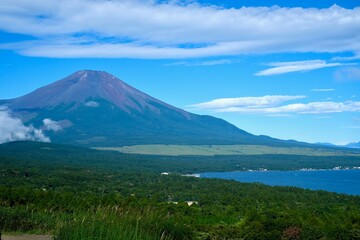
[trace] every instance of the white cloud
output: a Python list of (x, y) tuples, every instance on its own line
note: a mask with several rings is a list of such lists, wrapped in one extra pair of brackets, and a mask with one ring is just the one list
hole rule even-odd
[[(13, 43), (3, 44), (1, 48), (13, 49), (22, 54), (32, 56), (59, 57), (73, 58), (78, 57), (100, 57), (115, 58), (119, 57), (134, 58), (182, 58), (245, 54), (250, 53), (303, 52), (327, 52), (360, 51), (360, 7), (352, 9), (345, 9), (335, 5), (326, 9), (304, 8), (258, 7), (224, 8), (213, 6), (206, 6), (190, 1), (169, 1), (161, 3), (157, 1), (145, 0), (104, 1), (88, 0), (42, 0), (32, 1), (10, 0), (2, 0), (0, 10), (0, 30), (34, 36), (37, 40), (20, 43)], [(65, 43), (58, 39), (68, 39)]]
[(94, 101), (89, 101), (84, 104), (84, 105), (88, 107), (98, 107), (99, 105), (99, 103)]
[(309, 91), (318, 92), (328, 92), (335, 91), (335, 89), (327, 88), (321, 89), (315, 88), (317, 89), (312, 89)]
[(336, 80), (341, 82), (356, 81), (360, 81), (360, 68), (356, 67), (345, 67), (347, 68), (342, 68), (337, 70), (334, 75)]
[(44, 135), (42, 131), (31, 126), (25, 126), (20, 119), (13, 117), (6, 108), (0, 107), (0, 143), (8, 142), (13, 141), (19, 141), (28, 140), (35, 141), (50, 142), (50, 139)]
[(179, 62), (174, 62), (165, 64), (162, 66), (187, 66), (189, 63), (186, 61), (177, 61)]
[(284, 112), (292, 113), (313, 114), (330, 113), (353, 112), (360, 112), (360, 102), (355, 102), (350, 101), (346, 102), (312, 102), (304, 104), (302, 103), (292, 104), (273, 109), (269, 109), (269, 111)]
[(194, 62), (182, 61), (166, 64), (163, 66), (206, 66), (223, 65), (236, 63), (239, 61), (235, 59), (220, 59), (218, 60), (214, 60), (199, 62)]
[(353, 56), (347, 57), (334, 57), (330, 60), (337, 61), (348, 61), (359, 60), (360, 58), (360, 52), (356, 52)]
[[(347, 112), (360, 112), (360, 102), (351, 101), (341, 102), (320, 102), (298, 103), (284, 105), (280, 104), (286, 101), (304, 98), (304, 96), (280, 96), (285, 98), (281, 99), (278, 99), (279, 96), (263, 96), (265, 97), (251, 97), (237, 98), (241, 100), (239, 101), (236, 99), (217, 99), (207, 102), (192, 105), (188, 107), (197, 110), (203, 110), (215, 112), (229, 112), (249, 114), (264, 114), (268, 115), (281, 114), (323, 114)], [(268, 98), (272, 100), (269, 101), (261, 101)]]
[(299, 95), (299, 96), (275, 95), (267, 95), (260, 97), (250, 97), (230, 98), (226, 98), (216, 99), (208, 102), (196, 104), (188, 106), (190, 108), (206, 110), (210, 110), (212, 109), (218, 111), (221, 109), (226, 109), (242, 107), (255, 109), (267, 107), (274, 106), (287, 101), (305, 98), (306, 96)]
[(236, 63), (237, 61), (238, 60), (228, 59), (220, 59), (220, 60), (204, 61), (206, 62), (195, 63), (195, 65), (200, 66), (207, 66), (220, 65)]
[(255, 74), (257, 76), (264, 76), (280, 74), (288, 73), (292, 72), (307, 71), (311, 70), (324, 68), (328, 67), (332, 67), (344, 65), (345, 64), (339, 63), (328, 63), (322, 60), (309, 60), (305, 61), (285, 62), (279, 62), (267, 64), (270, 66), (274, 66), (274, 67), (264, 70), (261, 71)]
[(44, 124), (43, 128), (46, 130), (50, 130), (56, 132), (62, 129), (60, 125), (55, 121), (52, 120), (48, 118), (44, 119), (43, 120), (43, 124)]

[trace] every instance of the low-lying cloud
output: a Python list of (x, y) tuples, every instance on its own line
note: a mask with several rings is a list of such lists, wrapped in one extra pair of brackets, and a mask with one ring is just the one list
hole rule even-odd
[(90, 107), (98, 107), (99, 105), (99, 103), (94, 101), (88, 101), (84, 103), (85, 106)]
[(62, 129), (60, 125), (55, 121), (52, 120), (48, 118), (44, 119), (43, 120), (43, 129), (46, 130), (52, 131), (56, 132)]
[(46, 142), (50, 142), (50, 139), (44, 135), (43, 131), (32, 126), (25, 126), (21, 120), (11, 115), (11, 113), (5, 108), (0, 108), (0, 143), (3, 143), (13, 141), (22, 141), (26, 140)]

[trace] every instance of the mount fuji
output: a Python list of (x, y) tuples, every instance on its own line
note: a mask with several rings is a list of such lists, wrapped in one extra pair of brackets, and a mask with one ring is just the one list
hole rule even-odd
[[(285, 141), (263, 136), (256, 136), (238, 128), (224, 120), (210, 116), (197, 115), (172, 106), (148, 95), (132, 87), (109, 73), (102, 71), (83, 70), (76, 72), (65, 78), (38, 89), (26, 95), (13, 99), (0, 101), (0, 105), (5, 105), (14, 115), (22, 120), (24, 124), (31, 125), (42, 130), (51, 138), (52, 142), (77, 145), (106, 147), (142, 144), (244, 144), (269, 145), (294, 145), (301, 144), (294, 141)], [(56, 125), (58, 131), (48, 131), (44, 126), (44, 119)]]

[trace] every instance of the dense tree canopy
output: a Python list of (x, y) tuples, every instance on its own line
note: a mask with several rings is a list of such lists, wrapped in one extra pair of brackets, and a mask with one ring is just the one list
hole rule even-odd
[[(319, 191), (313, 191), (290, 187), (271, 187), (260, 184), (253, 184), (215, 179), (202, 179), (182, 176), (178, 174), (162, 175), (156, 165), (162, 163), (167, 159), (155, 158), (154, 162), (135, 155), (106, 155), (90, 150), (81, 151), (77, 149), (62, 151), (55, 150), (49, 155), (49, 149), (23, 152), (16, 151), (12, 153), (0, 152), (0, 229), (4, 232), (38, 232), (55, 234), (57, 239), (217, 239), (360, 239), (360, 197)], [(163, 165), (169, 167), (174, 162), (174, 169), (182, 169), (173, 158)], [(184, 201), (196, 201), (189, 207)]]

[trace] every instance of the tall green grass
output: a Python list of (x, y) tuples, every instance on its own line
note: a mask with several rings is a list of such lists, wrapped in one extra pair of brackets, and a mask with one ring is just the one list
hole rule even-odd
[(80, 210), (70, 213), (57, 212), (45, 209), (34, 211), (26, 207), (6, 208), (0, 208), (0, 232), (7, 232), (53, 234), (56, 240), (86, 240), (90, 239), (107, 240), (150, 240), (161, 239), (165, 240), (170, 239), (192, 239), (193, 233), (192, 229), (176, 220), (173, 216), (169, 216), (150, 207), (134, 208), (113, 205), (105, 207), (101, 206), (84, 210)]
[[(159, 239), (162, 237), (157, 234), (143, 232), (140, 231), (137, 225), (128, 225), (124, 222), (114, 221), (107, 219), (85, 219), (77, 221), (69, 221), (64, 223), (61, 227), (55, 239), (60, 240), (65, 240), (69, 239), (74, 240), (98, 239), (105, 240), (121, 239), (138, 240), (142, 239), (146, 240)], [(169, 238), (161, 238), (163, 239), (171, 239)]]
[(55, 215), (50, 213), (42, 212), (35, 212), (24, 207), (12, 208), (6, 207), (8, 208), (0, 208), (0, 232), (17, 232), (40, 233), (44, 233), (49, 232), (55, 228), (57, 220)]
[(99, 208), (94, 212), (91, 210), (77, 214), (75, 213), (72, 219), (68, 219), (60, 224), (56, 233), (55, 240), (85, 240), (89, 239), (108, 240), (152, 240), (183, 239), (192, 239), (192, 231), (184, 225), (176, 223), (170, 219), (165, 218), (152, 211), (143, 211), (124, 209), (114, 206), (115, 207)]

